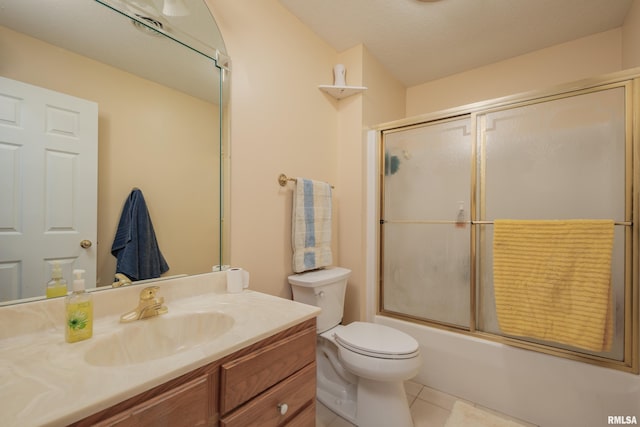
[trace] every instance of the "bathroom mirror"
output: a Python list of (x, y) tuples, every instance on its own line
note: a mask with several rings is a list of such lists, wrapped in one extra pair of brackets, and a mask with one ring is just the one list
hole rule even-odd
[[(94, 237), (78, 236), (77, 249), (80, 258), (89, 253), (95, 258), (95, 277), (87, 277), (87, 287), (110, 287), (114, 279), (116, 260), (111, 254), (111, 247), (125, 201), (134, 188), (142, 189), (160, 248), (170, 267), (163, 277), (209, 273), (214, 265), (224, 264), (229, 252), (224, 249), (230, 239), (225, 224), (225, 194), (228, 190), (228, 111), (229, 63), (222, 38), (215, 22), (203, 0), (0, 0), (0, 76), (96, 103), (98, 108), (97, 159), (96, 230)], [(65, 280), (71, 282), (71, 270), (78, 267), (77, 257), (66, 254), (47, 253), (40, 267), (45, 278), (42, 283), (29, 283), (33, 290), (10, 289), (22, 273), (18, 264), (8, 256), (9, 244), (0, 239), (0, 304), (42, 298), (53, 262), (62, 265)], [(82, 207), (85, 202), (68, 195), (69, 201)], [(90, 240), (90, 247), (80, 248), (81, 240)], [(39, 241), (29, 241), (29, 247), (40, 247)], [(0, 148), (11, 144), (0, 139)], [(8, 229), (0, 223), (0, 235)], [(26, 200), (30, 194), (20, 194)]]

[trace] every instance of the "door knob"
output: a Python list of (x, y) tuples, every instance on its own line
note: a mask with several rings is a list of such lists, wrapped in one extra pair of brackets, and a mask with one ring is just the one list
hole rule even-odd
[(80, 246), (85, 249), (86, 249), (92, 246), (92, 242), (89, 240), (83, 240), (80, 242)]

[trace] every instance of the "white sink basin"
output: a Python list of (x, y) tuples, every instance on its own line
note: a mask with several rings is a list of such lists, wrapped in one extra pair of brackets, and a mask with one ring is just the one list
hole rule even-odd
[(165, 315), (136, 321), (120, 325), (120, 329), (112, 334), (95, 339), (95, 343), (85, 352), (85, 361), (91, 365), (100, 366), (119, 366), (140, 363), (173, 355), (204, 343), (222, 335), (232, 327), (234, 322), (233, 318), (225, 313), (213, 312), (200, 312), (176, 315)]

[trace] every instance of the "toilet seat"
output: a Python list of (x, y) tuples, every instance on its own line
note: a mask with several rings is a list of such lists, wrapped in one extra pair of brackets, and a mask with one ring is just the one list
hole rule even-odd
[(419, 346), (417, 341), (412, 337), (405, 333), (383, 325), (365, 322), (354, 322), (341, 328), (337, 328), (333, 335), (337, 344), (346, 349), (365, 356), (383, 359), (410, 359), (418, 356), (419, 352)]

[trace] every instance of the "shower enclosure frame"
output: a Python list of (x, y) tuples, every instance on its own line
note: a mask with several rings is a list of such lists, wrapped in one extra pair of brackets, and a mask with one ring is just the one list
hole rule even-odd
[[(639, 335), (639, 232), (638, 228), (640, 193), (640, 69), (634, 69), (559, 86), (548, 90), (530, 92), (477, 103), (381, 125), (375, 129), (377, 141), (379, 165), (378, 175), (379, 216), (378, 239), (378, 293), (377, 314), (398, 318), (538, 352), (628, 372), (639, 373), (638, 357)], [(485, 331), (478, 329), (481, 266), (478, 251), (487, 229), (493, 222), (486, 219), (484, 213), (486, 192), (484, 174), (487, 170), (484, 166), (486, 144), (479, 129), (479, 123), (488, 113), (541, 103), (609, 89), (610, 88), (624, 88), (624, 131), (625, 145), (624, 220), (616, 222), (616, 228), (624, 227), (624, 316), (623, 355), (622, 360), (618, 360), (551, 345)], [(461, 118), (469, 118), (471, 132), (470, 199), (469, 217), (465, 223), (470, 227), (469, 268), (469, 323), (467, 327), (386, 309), (384, 302), (384, 259), (385, 255), (384, 226), (395, 222), (385, 218), (385, 168), (391, 166), (385, 156), (385, 137), (390, 134)], [(431, 224), (455, 224), (455, 220), (449, 221), (422, 221)]]

